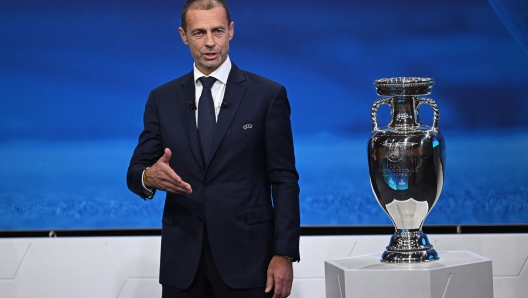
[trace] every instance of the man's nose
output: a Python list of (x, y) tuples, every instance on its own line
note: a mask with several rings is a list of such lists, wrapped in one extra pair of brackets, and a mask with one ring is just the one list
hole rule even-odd
[(215, 46), (215, 42), (213, 37), (212, 32), (208, 32), (206, 36), (205, 42), (205, 46), (209, 47), (213, 47)]

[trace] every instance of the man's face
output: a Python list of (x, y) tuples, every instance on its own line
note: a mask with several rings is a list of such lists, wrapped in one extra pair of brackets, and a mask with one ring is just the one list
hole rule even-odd
[(226, 13), (223, 7), (219, 6), (208, 10), (190, 9), (186, 15), (186, 20), (187, 26), (186, 30), (180, 27), (179, 32), (184, 43), (189, 46), (190, 50), (195, 62), (196, 67), (204, 74), (208, 75), (218, 68), (227, 58), (229, 47), (229, 42), (232, 38), (234, 34), (234, 23), (228, 24)]

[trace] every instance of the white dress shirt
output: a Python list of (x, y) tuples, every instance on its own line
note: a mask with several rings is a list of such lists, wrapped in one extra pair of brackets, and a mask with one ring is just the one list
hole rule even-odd
[[(221, 105), (223, 101), (226, 87), (227, 80), (231, 69), (231, 62), (229, 56), (228, 56), (225, 62), (217, 69), (210, 74), (209, 77), (213, 77), (217, 79), (211, 88), (212, 96), (214, 101), (215, 115), (217, 121), (221, 109)], [(196, 107), (199, 107), (199, 101), (203, 88), (199, 78), (206, 76), (198, 70), (194, 63), (194, 71), (195, 93), (195, 99)], [(196, 120), (196, 124), (198, 128), (198, 108), (195, 112)]]

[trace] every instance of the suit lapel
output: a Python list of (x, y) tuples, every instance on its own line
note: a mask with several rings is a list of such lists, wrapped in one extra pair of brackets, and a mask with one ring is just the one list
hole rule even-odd
[(189, 143), (190, 148), (196, 160), (204, 170), (205, 168), (200, 147), (198, 135), (198, 131), (196, 127), (196, 122), (195, 109), (192, 111), (189, 105), (195, 102), (195, 92), (194, 75), (192, 71), (191, 73), (186, 76), (182, 83), (181, 96), (181, 103), (187, 111), (186, 116), (185, 122), (187, 126), (187, 131)]
[(228, 104), (228, 108), (222, 108), (220, 113), (219, 113), (211, 148), (211, 162), (214, 158), (214, 156), (232, 122), (233, 119), (237, 112), (246, 90), (246, 87), (242, 84), (245, 80), (245, 76), (239, 68), (233, 64), (227, 81), (224, 97), (224, 101)]

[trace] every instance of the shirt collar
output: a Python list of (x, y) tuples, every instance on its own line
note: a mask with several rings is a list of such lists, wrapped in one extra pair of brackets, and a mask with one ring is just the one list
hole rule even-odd
[[(232, 64), (229, 57), (229, 55), (224, 63), (209, 75), (215, 78), (219, 81), (224, 84), (226, 84), (232, 65)], [(206, 76), (202, 73), (197, 69), (195, 64), (193, 64), (194, 71), (194, 75), (195, 83), (200, 78)]]

